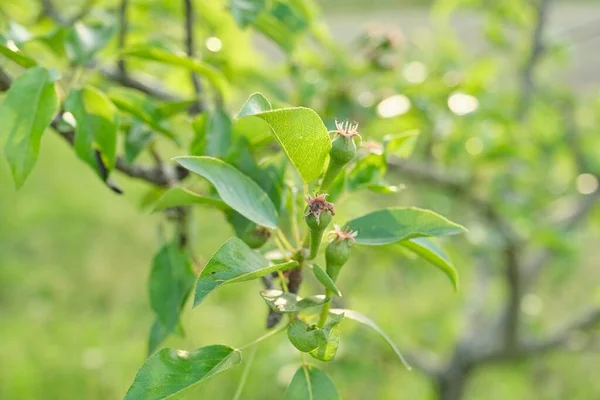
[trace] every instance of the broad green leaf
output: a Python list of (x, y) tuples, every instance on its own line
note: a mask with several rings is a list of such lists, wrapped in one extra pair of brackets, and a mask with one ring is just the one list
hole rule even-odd
[(30, 68), (37, 65), (36, 61), (25, 55), (15, 47), (14, 48), (4, 44), (0, 43), (0, 54), (11, 60), (21, 66), (25, 68)]
[(175, 395), (200, 383), (210, 377), (233, 367), (242, 361), (241, 352), (227, 346), (219, 345), (211, 345), (191, 351), (168, 349), (163, 349), (146, 360), (138, 372), (124, 399), (129, 400), (151, 400), (168, 398)]
[(272, 110), (272, 107), (270, 103), (262, 94), (258, 93), (253, 93), (247, 100), (241, 108), (236, 118), (241, 118), (247, 116), (255, 115), (264, 112)]
[(385, 135), (383, 140), (384, 154), (387, 156), (394, 155), (401, 158), (408, 158), (412, 154), (420, 131), (418, 130), (410, 130), (410, 131), (394, 134)]
[(332, 381), (326, 373), (314, 366), (305, 366), (298, 369), (295, 374), (285, 393), (285, 400), (339, 400), (341, 397)]
[(240, 27), (245, 27), (252, 23), (256, 18), (262, 11), (266, 6), (266, 0), (229, 0), (229, 10), (231, 14), (236, 22)]
[(213, 184), (222, 200), (233, 209), (257, 224), (272, 229), (276, 229), (278, 218), (277, 211), (267, 193), (254, 181), (232, 166), (218, 159), (210, 157), (175, 157), (175, 161), (185, 168), (204, 177)]
[(128, 163), (133, 163), (140, 153), (151, 143), (154, 138), (154, 132), (141, 123), (134, 123), (127, 133), (125, 140), (125, 158)]
[(343, 309), (332, 309), (331, 312), (338, 315), (343, 315), (347, 318), (353, 320), (371, 328), (381, 335), (401, 361), (408, 370), (411, 370), (412, 368), (407, 362), (404, 358), (395, 344), (389, 336), (376, 324), (370, 319), (362, 314), (357, 312), (353, 310)]
[(230, 91), (229, 84), (222, 72), (210, 65), (191, 58), (184, 54), (176, 54), (164, 49), (156, 47), (144, 45), (137, 45), (121, 52), (125, 56), (130, 56), (163, 63), (170, 65), (183, 67), (200, 74), (206, 78), (224, 97), (227, 97)]
[(287, 331), (288, 338), (291, 344), (299, 350), (306, 353), (314, 350), (326, 343), (326, 333), (315, 325), (309, 325), (305, 322), (295, 318), (290, 324)]
[(163, 341), (172, 333), (172, 329), (167, 328), (165, 325), (163, 325), (157, 318), (152, 325), (149, 336), (148, 345), (148, 356), (152, 355), (158, 348)]
[(111, 101), (121, 110), (131, 115), (145, 123), (150, 127), (177, 143), (177, 139), (173, 134), (169, 125), (166, 121), (160, 118), (160, 114), (154, 105), (144, 96), (132, 90), (120, 88), (119, 89), (109, 91), (108, 96)]
[(402, 184), (398, 185), (387, 185), (383, 183), (379, 183), (377, 184), (369, 185), (368, 184), (367, 189), (375, 193), (388, 194), (398, 193), (401, 189), (402, 190), (406, 188), (406, 186)]
[(174, 242), (163, 246), (158, 252), (154, 258), (152, 264), (152, 269), (149, 281), (149, 294), (151, 307), (155, 312), (159, 321), (168, 331), (172, 331), (178, 323), (180, 313), (184, 303), (194, 283), (195, 276), (193, 272), (190, 264), (188, 255), (180, 249), (176, 240)]
[(191, 145), (191, 155), (203, 155), (222, 158), (231, 150), (233, 140), (232, 137), (232, 124), (230, 119), (225, 110), (221, 107), (217, 107), (212, 111), (200, 115), (193, 121), (192, 125), (195, 133), (195, 137)]
[(201, 195), (193, 192), (188, 189), (181, 187), (174, 187), (164, 193), (153, 206), (153, 212), (162, 210), (174, 207), (192, 205), (206, 205), (222, 209), (226, 209), (227, 205), (218, 199)]
[(164, 102), (156, 106), (156, 108), (161, 118), (169, 118), (180, 113), (187, 111), (198, 102), (194, 99), (189, 100), (181, 100)]
[(2, 131), (8, 133), (4, 151), (11, 168), (12, 174), (17, 188), (20, 188), (35, 165), (38, 156), (41, 138), (42, 134), (52, 121), (58, 110), (59, 101), (53, 81), (55, 77), (53, 73), (41, 67), (35, 67), (26, 71), (13, 82), (0, 108), (0, 119), (2, 126)]
[[(104, 93), (90, 85), (80, 89), (71, 91), (65, 103), (65, 108), (72, 113), (77, 123), (74, 144), (75, 151), (78, 156), (98, 173), (104, 181), (115, 165), (119, 116), (116, 108)], [(97, 151), (101, 154), (102, 165), (98, 164)]]
[(97, 25), (99, 26), (89, 26), (77, 21), (67, 34), (65, 44), (67, 53), (74, 64), (78, 65), (82, 65), (86, 63), (100, 50), (105, 47), (115, 32), (115, 26)]
[(283, 264), (269, 265), (269, 262), (261, 255), (253, 250), (241, 240), (237, 238), (231, 238), (215, 252), (202, 271), (196, 283), (195, 291), (194, 308), (213, 290), (222, 285), (226, 284), (251, 280), (264, 276), (276, 271), (296, 267), (298, 262), (292, 261)]
[(315, 264), (311, 265), (311, 267), (315, 276), (324, 287), (329, 290), (336, 295), (341, 297), (342, 295), (332, 279), (327, 273), (326, 271), (322, 269), (319, 265)]
[(432, 241), (425, 238), (416, 238), (408, 240), (400, 241), (399, 244), (440, 269), (446, 274), (451, 281), (455, 289), (458, 290), (459, 286), (459, 279), (458, 274), (451, 261), (445, 252), (434, 243)]
[(323, 361), (330, 361), (334, 358), (338, 348), (341, 334), (341, 323), (344, 318), (344, 314), (335, 314), (330, 320), (322, 329), (326, 336), (326, 343), (320, 346), (316, 349), (310, 352), (310, 355), (314, 358)]
[[(331, 142), (325, 126), (319, 116), (310, 108), (296, 107), (266, 111), (255, 114), (247, 114), (246, 117), (253, 116), (264, 120), (269, 126), (273, 134), (292, 163), (296, 168), (304, 181), (308, 183), (318, 178), (322, 172), (326, 158), (331, 147)], [(247, 113), (252, 109), (248, 108)]]
[(376, 211), (357, 218), (350, 221), (346, 224), (346, 228), (359, 232), (355, 239), (357, 244), (366, 245), (384, 245), (394, 243), (399, 241), (419, 237), (428, 237), (450, 235), (462, 233), (466, 231), (464, 227), (450, 221), (444, 217), (429, 210), (414, 208), (389, 208)]
[(257, 30), (274, 41), (286, 52), (291, 52), (303, 33), (308, 29), (309, 23), (303, 10), (293, 6), (292, 2), (285, 2), (277, 1), (268, 12), (261, 13), (255, 20), (253, 24)]
[(319, 295), (303, 298), (293, 293), (285, 292), (278, 290), (264, 290), (260, 293), (263, 298), (269, 307), (280, 313), (293, 313), (302, 311), (311, 308), (322, 306), (325, 302), (325, 296)]

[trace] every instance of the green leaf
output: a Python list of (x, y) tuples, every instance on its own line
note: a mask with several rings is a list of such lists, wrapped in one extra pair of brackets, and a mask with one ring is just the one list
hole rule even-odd
[[(98, 173), (102, 180), (106, 180), (110, 171), (114, 168), (116, 156), (117, 136), (119, 121), (119, 116), (116, 108), (104, 93), (90, 85), (81, 89), (71, 91), (65, 103), (65, 108), (73, 114), (77, 123), (74, 143), (75, 153)], [(96, 152), (101, 153), (102, 165), (100, 165)]]
[(262, 11), (266, 6), (266, 0), (229, 0), (229, 10), (237, 24), (241, 27), (245, 27), (252, 23), (256, 18)]
[(399, 242), (399, 244), (440, 269), (446, 274), (451, 281), (455, 290), (458, 291), (459, 285), (459, 279), (458, 274), (447, 254), (433, 242), (425, 238), (416, 238)]
[(241, 108), (237, 116), (237, 118), (259, 114), (263, 112), (270, 111), (273, 109), (270, 103), (262, 94), (258, 93), (253, 93), (247, 100)]
[(149, 281), (149, 294), (151, 307), (157, 315), (159, 321), (169, 332), (173, 330), (178, 322), (180, 313), (184, 303), (194, 283), (195, 276), (193, 272), (190, 264), (188, 255), (180, 249), (176, 240), (174, 242), (163, 246), (158, 252), (154, 258), (152, 264), (152, 269)]
[[(301, 107), (265, 111), (254, 114), (246, 114), (245, 117), (253, 116), (264, 120), (269, 126), (273, 134), (292, 163), (296, 168), (304, 181), (308, 183), (318, 178), (322, 172), (326, 158), (331, 147), (331, 142), (327, 130), (320, 117), (312, 109)], [(249, 113), (256, 108), (249, 107), (242, 110)]]
[(357, 218), (350, 221), (346, 224), (346, 228), (359, 232), (355, 239), (357, 244), (366, 245), (385, 245), (412, 238), (451, 235), (462, 233), (466, 231), (464, 227), (450, 221), (444, 217), (429, 210), (414, 208), (389, 208), (376, 211)]
[(198, 73), (205, 77), (224, 97), (228, 96), (230, 91), (229, 84), (225, 76), (222, 72), (210, 65), (194, 59), (190, 58), (184, 54), (176, 54), (164, 49), (156, 47), (144, 45), (137, 45), (123, 51), (121, 55), (140, 58), (164, 63), (170, 65), (183, 67), (190, 70)]
[(127, 133), (125, 140), (125, 158), (128, 163), (133, 163), (140, 153), (151, 143), (154, 138), (154, 134), (153, 131), (144, 126), (142, 123), (134, 123)]
[(109, 99), (121, 110), (144, 122), (150, 127), (177, 143), (179, 143), (173, 134), (167, 121), (160, 118), (160, 114), (154, 105), (144, 96), (132, 90), (120, 88), (116, 90), (111, 90), (108, 94)]
[(375, 154), (370, 154), (358, 161), (358, 162), (351, 171), (348, 176), (348, 190), (355, 191), (371, 185), (376, 185), (380, 183), (385, 175), (387, 170), (387, 164), (383, 156)]
[(300, 297), (294, 293), (284, 292), (280, 290), (263, 290), (260, 294), (270, 308), (280, 313), (293, 313), (302, 311), (311, 308), (322, 306), (325, 302), (325, 296), (321, 295), (317, 295), (305, 298)]
[(145, 400), (164, 399), (179, 393), (196, 385), (208, 378), (233, 367), (242, 362), (241, 351), (222, 345), (211, 345), (191, 351), (168, 349), (163, 349), (146, 360), (138, 372), (124, 399), (129, 400)]
[(324, 287), (332, 292), (338, 296), (343, 296), (329, 275), (317, 264), (314, 264), (310, 266), (315, 276)]
[(196, 155), (204, 155), (222, 158), (228, 153), (232, 145), (232, 123), (228, 115), (222, 107), (217, 107), (213, 111), (200, 115), (193, 121), (192, 125), (195, 133), (195, 137), (191, 147), (191, 154)]
[(185, 100), (169, 101), (159, 104), (156, 108), (161, 118), (169, 118), (174, 116), (180, 113), (186, 112), (193, 106), (197, 103), (197, 99), (188, 99), (190, 100)]
[(53, 81), (55, 77), (53, 73), (41, 67), (35, 67), (26, 71), (13, 82), (0, 108), (0, 119), (3, 131), (8, 133), (4, 151), (11, 168), (12, 174), (17, 188), (20, 188), (33, 168), (37, 160), (42, 134), (52, 121), (58, 110), (59, 101)]
[(200, 195), (182, 187), (174, 187), (165, 192), (154, 205), (152, 210), (154, 212), (174, 207), (192, 205), (206, 205), (222, 209), (228, 209), (227, 205), (220, 200), (219, 199)]
[(156, 319), (153, 324), (150, 331), (148, 345), (148, 356), (152, 355), (156, 351), (160, 345), (169, 335), (172, 331), (172, 329), (169, 329), (164, 325), (157, 319)]
[(335, 314), (330, 320), (322, 329), (326, 336), (326, 343), (320, 346), (316, 349), (310, 352), (310, 355), (314, 358), (323, 361), (330, 361), (334, 358), (338, 348), (341, 334), (341, 323), (344, 318), (344, 314)]
[(89, 26), (77, 21), (67, 34), (65, 44), (68, 56), (75, 65), (82, 65), (86, 63), (100, 50), (105, 47), (115, 32), (115, 26), (98, 25), (96, 26)]
[(416, 129), (396, 134), (389, 134), (384, 136), (383, 143), (385, 156), (394, 155), (400, 158), (408, 158), (412, 153), (416, 144), (420, 131)]
[(173, 159), (185, 168), (204, 177), (214, 185), (222, 200), (232, 208), (250, 220), (262, 226), (272, 229), (276, 229), (278, 218), (277, 211), (267, 193), (254, 181), (232, 166), (218, 159), (210, 157), (177, 157)]
[(296, 267), (298, 262), (292, 261), (283, 264), (269, 265), (269, 262), (261, 255), (253, 250), (241, 240), (237, 238), (231, 238), (215, 252), (202, 271), (196, 283), (195, 291), (194, 308), (212, 291), (221, 285), (251, 280), (264, 276), (276, 271)]
[(25, 56), (22, 52), (17, 49), (13, 49), (4, 44), (0, 43), (0, 54), (1, 54), (19, 65), (25, 68), (30, 68), (37, 65), (36, 61), (27, 56)]
[(362, 314), (357, 312), (353, 310), (343, 309), (334, 309), (330, 311), (335, 314), (342, 315), (349, 319), (353, 320), (371, 328), (381, 335), (384, 339), (389, 345), (407, 369), (409, 370), (413, 369), (411, 367), (404, 358), (395, 344), (389, 336), (376, 324), (370, 319)]
[(298, 368), (295, 374), (285, 393), (285, 400), (338, 400), (341, 398), (334, 384), (326, 373), (314, 366), (307, 366)]
[(296, 319), (289, 324), (287, 332), (290, 343), (299, 350), (306, 353), (314, 350), (326, 343), (326, 333), (315, 325), (309, 326), (306, 322)]

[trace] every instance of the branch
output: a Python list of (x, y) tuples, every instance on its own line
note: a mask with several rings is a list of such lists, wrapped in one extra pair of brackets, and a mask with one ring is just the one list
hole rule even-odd
[[(119, 12), (119, 26), (118, 47), (121, 51), (125, 47), (128, 29), (128, 22), (127, 13), (129, 2), (129, 0), (121, 0)], [(127, 75), (126, 64), (124, 58), (120, 57), (117, 63), (118, 69), (121, 75), (125, 76)]]
[(159, 82), (152, 82), (152, 84), (143, 80), (132, 78), (129, 74), (124, 74), (117, 69), (105, 67), (100, 69), (101, 74), (107, 78), (125, 87), (128, 87), (139, 91), (161, 100), (172, 101), (180, 100), (180, 97), (161, 88)]
[(547, 20), (547, 15), (550, 3), (550, 0), (540, 0), (536, 10), (536, 24), (532, 33), (530, 54), (521, 73), (521, 94), (516, 115), (517, 121), (522, 121), (527, 114), (531, 105), (531, 101), (534, 93), (535, 85), (533, 75), (535, 69), (544, 51), (545, 47), (543, 41), (543, 36)]
[[(186, 53), (190, 58), (194, 58), (195, 54), (194, 33), (194, 12), (192, 0), (184, 0), (185, 10), (185, 41)], [(202, 91), (202, 86), (196, 72), (191, 72), (190, 74), (192, 82), (197, 99), (197, 103), (194, 109), (190, 110), (191, 113), (196, 114), (201, 112), (204, 108), (200, 98)]]

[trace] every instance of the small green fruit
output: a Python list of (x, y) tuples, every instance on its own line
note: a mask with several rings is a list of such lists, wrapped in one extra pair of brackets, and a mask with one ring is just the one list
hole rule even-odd
[(347, 262), (350, 256), (350, 248), (354, 243), (354, 238), (357, 234), (357, 232), (352, 232), (348, 230), (342, 231), (338, 225), (335, 225), (335, 229), (329, 233), (335, 237), (329, 244), (326, 249), (325, 255), (326, 261), (326, 270), (331, 279), (335, 282), (343, 265)]

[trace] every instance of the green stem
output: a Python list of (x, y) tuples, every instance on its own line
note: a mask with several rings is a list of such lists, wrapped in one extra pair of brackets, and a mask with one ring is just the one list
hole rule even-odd
[(319, 189), (322, 192), (326, 192), (328, 188), (335, 179), (344, 166), (339, 164), (332, 161), (330, 162), (324, 176)]
[(318, 325), (320, 328), (324, 327), (325, 323), (326, 323), (329, 311), (331, 304), (332, 291), (328, 289), (326, 289), (326, 300), (327, 300), (323, 307), (321, 311), (320, 316), (318, 323)]
[(313, 259), (317, 256), (320, 246), (324, 232), (324, 230), (318, 231), (312, 231), (311, 229), (310, 234), (310, 251), (307, 260), (311, 260)]
[(255, 340), (249, 343), (238, 348), (240, 351), (252, 346), (263, 341), (272, 336), (282, 331), (287, 328), (287, 323), (286, 325), (282, 325), (278, 328), (268, 332)]

